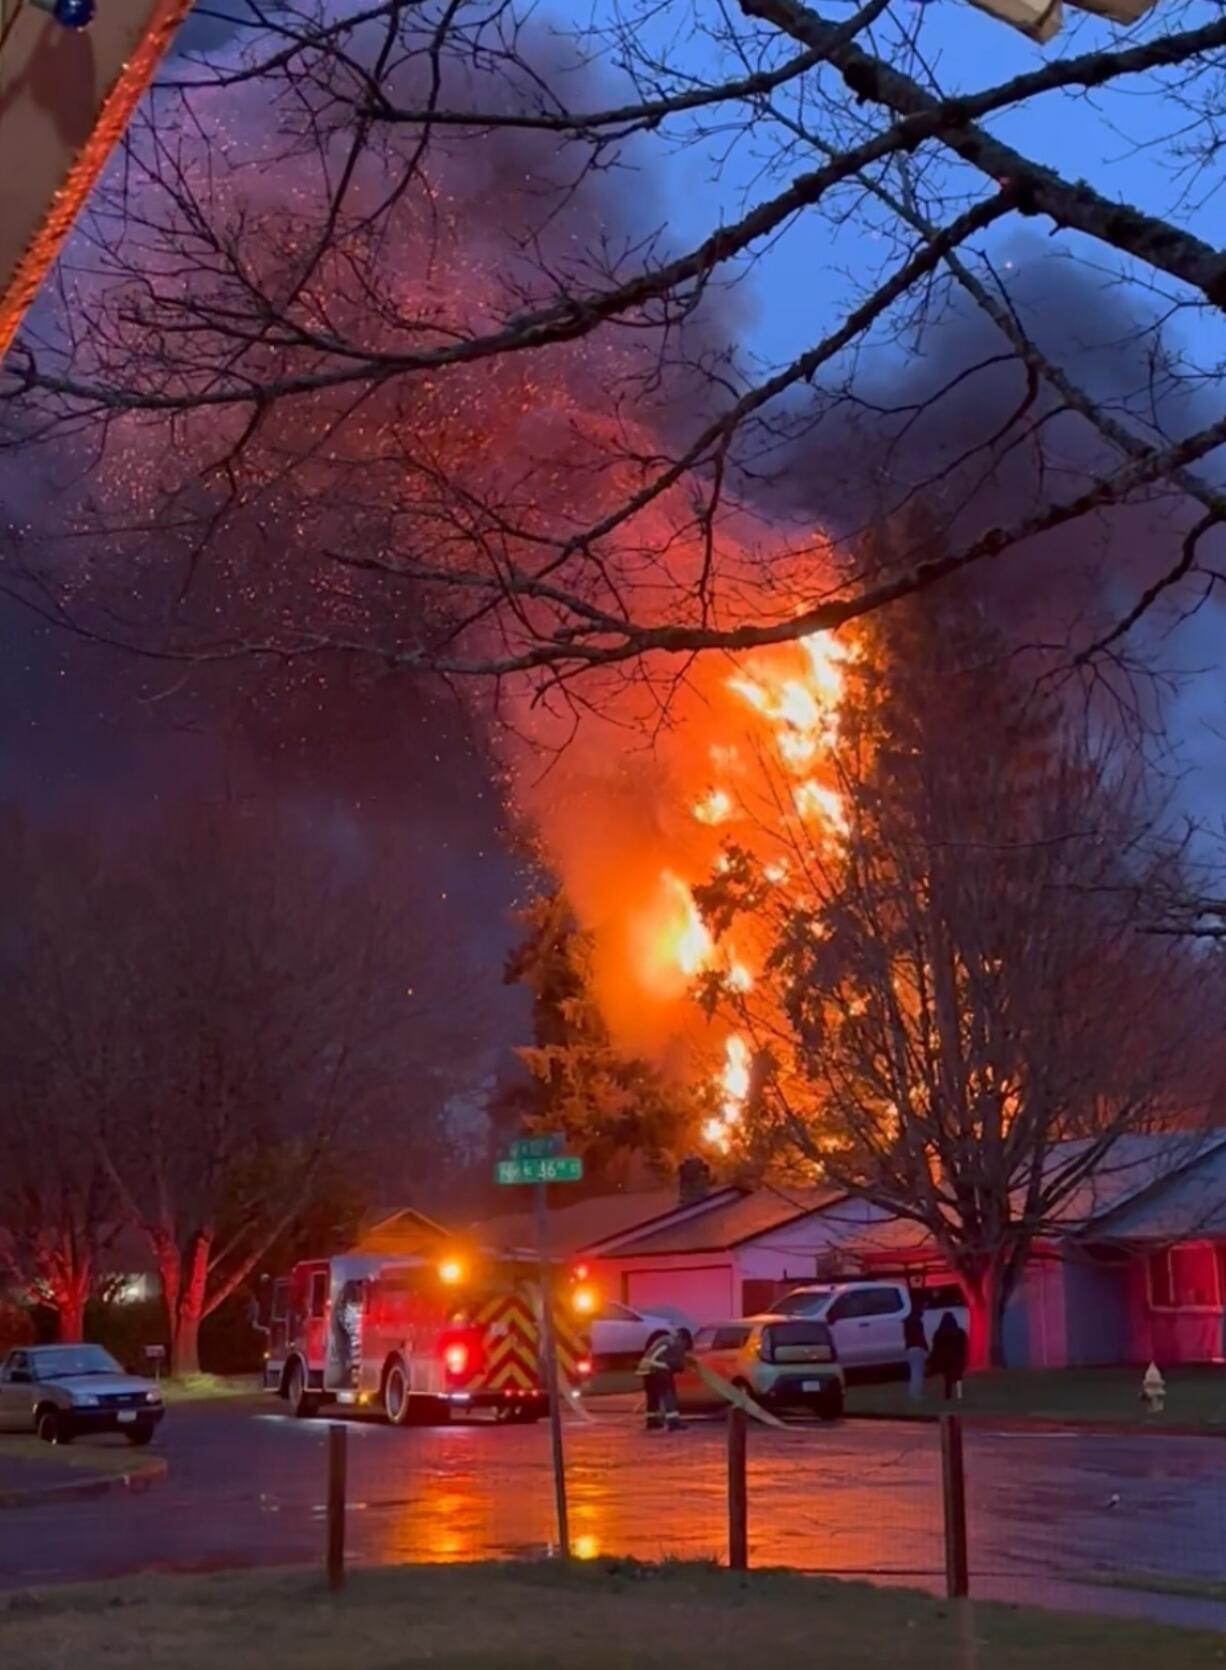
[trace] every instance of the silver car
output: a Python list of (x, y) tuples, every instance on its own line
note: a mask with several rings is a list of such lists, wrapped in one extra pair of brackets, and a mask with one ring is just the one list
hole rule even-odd
[(161, 1392), (155, 1382), (128, 1374), (100, 1345), (80, 1344), (30, 1347), (11, 1350), (0, 1365), (0, 1431), (34, 1433), (49, 1443), (70, 1443), (79, 1435), (105, 1432), (121, 1432), (133, 1445), (148, 1445), (165, 1413)]

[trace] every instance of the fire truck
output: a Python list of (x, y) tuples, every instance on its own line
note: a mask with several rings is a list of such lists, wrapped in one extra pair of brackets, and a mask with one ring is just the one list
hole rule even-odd
[[(499, 1423), (532, 1423), (548, 1412), (549, 1398), (542, 1348), (542, 1298), (535, 1260), (505, 1255), (445, 1251), (439, 1255), (386, 1256), (358, 1253), (297, 1263), (287, 1279), (275, 1283), (265, 1368), (265, 1386), (287, 1400), (294, 1416), (308, 1417), (326, 1403), (372, 1410), (396, 1425), (444, 1423), (456, 1412), (487, 1410)], [(553, 1304), (559, 1387), (564, 1395), (581, 1385), (591, 1366), (586, 1342), (575, 1326), (575, 1307), (559, 1282)]]

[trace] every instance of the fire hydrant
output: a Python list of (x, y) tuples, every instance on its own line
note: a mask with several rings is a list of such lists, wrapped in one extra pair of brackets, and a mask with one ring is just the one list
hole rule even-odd
[(1152, 1360), (1143, 1377), (1140, 1396), (1147, 1413), (1156, 1414), (1162, 1412), (1165, 1404), (1166, 1388), (1164, 1379), (1156, 1364)]

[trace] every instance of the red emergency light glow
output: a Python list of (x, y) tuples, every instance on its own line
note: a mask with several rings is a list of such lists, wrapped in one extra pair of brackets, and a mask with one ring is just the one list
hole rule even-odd
[(453, 1376), (462, 1375), (467, 1367), (469, 1354), (467, 1346), (459, 1342), (448, 1345), (443, 1356), (447, 1372)]
[(581, 1282), (587, 1279), (589, 1272), (587, 1264), (578, 1264), (574, 1270), (574, 1276), (576, 1280)]
[(585, 1377), (590, 1376), (592, 1369), (592, 1364), (589, 1358), (578, 1359), (575, 1365), (577, 1374), (581, 1377)]

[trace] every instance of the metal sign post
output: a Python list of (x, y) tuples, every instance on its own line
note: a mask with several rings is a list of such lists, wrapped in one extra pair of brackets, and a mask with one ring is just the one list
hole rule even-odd
[(548, 1218), (545, 1181), (541, 1180), (535, 1186), (538, 1251), (542, 1308), (542, 1340), (545, 1362), (546, 1387), (549, 1399), (549, 1416), (559, 1551), (564, 1560), (571, 1556), (557, 1356), (553, 1309), (554, 1287), (548, 1244)]
[(564, 1138), (559, 1132), (514, 1140), (510, 1146), (510, 1157), (495, 1164), (495, 1182), (504, 1186), (534, 1185), (541, 1301), (541, 1340), (545, 1385), (548, 1398), (558, 1540), (561, 1557), (567, 1560), (571, 1554), (562, 1431), (561, 1407), (554, 1311), (554, 1283), (548, 1243), (549, 1233), (546, 1191), (549, 1182), (577, 1182), (583, 1177), (582, 1157), (564, 1154)]

